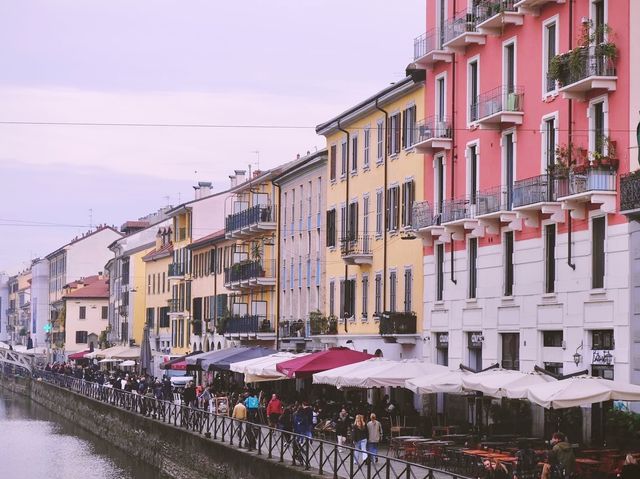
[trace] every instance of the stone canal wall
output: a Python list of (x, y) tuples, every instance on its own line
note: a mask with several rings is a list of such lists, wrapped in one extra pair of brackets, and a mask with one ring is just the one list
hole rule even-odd
[(28, 396), (32, 400), (64, 418), (77, 424), (126, 452), (155, 467), (163, 474), (176, 479), (207, 478), (224, 479), (228, 478), (241, 479), (308, 478), (314, 476), (309, 473), (223, 443), (206, 439), (200, 435), (123, 410), (114, 407), (51, 384), (27, 378), (11, 378), (0, 375), (0, 385), (14, 392)]

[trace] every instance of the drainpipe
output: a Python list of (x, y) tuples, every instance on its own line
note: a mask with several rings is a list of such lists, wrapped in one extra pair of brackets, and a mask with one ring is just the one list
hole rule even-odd
[[(383, 150), (384, 171), (383, 200), (383, 205), (384, 217), (382, 226), (383, 228), (383, 267), (382, 290), (382, 311), (379, 313), (386, 311), (386, 298), (387, 274), (388, 262), (387, 257), (388, 243), (387, 233), (385, 225), (387, 221), (386, 214), (387, 195), (388, 177), (388, 151), (386, 141)], [(379, 98), (376, 98), (375, 103), (375, 108), (380, 111), (385, 115), (385, 138), (387, 137), (387, 133), (389, 126), (389, 113), (379, 106)]]
[[(454, 52), (454, 59), (452, 62), (452, 74), (451, 89), (452, 93), (451, 108), (451, 120), (452, 124), (451, 133), (452, 140), (451, 161), (451, 199), (454, 200), (455, 190), (455, 169), (454, 164), (457, 157), (456, 132), (455, 126), (456, 109), (456, 59), (457, 55)], [(457, 279), (455, 278), (454, 265), (455, 260), (454, 249), (454, 241), (452, 235), (451, 242), (450, 260), (451, 264), (450, 281), (457, 286)], [(456, 13), (456, 0), (453, 0), (453, 12)]]
[[(218, 316), (217, 318), (218, 305), (217, 280), (218, 270), (217, 272), (218, 262), (218, 257), (220, 249), (218, 246), (214, 246), (214, 250), (215, 254), (214, 253), (213, 275), (213, 281), (214, 303), (214, 314), (213, 318), (214, 324), (214, 331), (217, 331), (217, 322)], [(215, 350), (215, 343), (214, 348)]]
[[(279, 325), (280, 309), (280, 299), (279, 292), (281, 288), (280, 284), (281, 278), (280, 263), (281, 265), (281, 230), (282, 224), (281, 227), (277, 228), (277, 234), (276, 238), (277, 246), (276, 275), (276, 292), (275, 296), (276, 302), (276, 316), (275, 321), (276, 345), (276, 351), (279, 351), (280, 337)], [(280, 224), (281, 212), (281, 190), (280, 185), (273, 184), (277, 187), (277, 203), (278, 215), (276, 224)]]
[[(349, 221), (349, 190), (350, 170), (349, 165), (350, 133), (341, 127), (341, 120), (338, 120), (337, 125), (337, 129), (346, 134), (347, 139), (346, 144), (346, 168), (345, 172), (346, 178), (345, 201), (345, 220), (344, 218), (345, 229), (348, 228)], [(345, 261), (344, 272), (344, 284), (342, 289), (343, 295), (342, 301), (344, 306), (346, 306), (346, 287), (348, 279), (348, 265)], [(348, 331), (348, 321), (346, 315), (344, 317), (344, 330), (346, 334)], [(345, 312), (341, 310), (341, 315)]]
[[(567, 264), (571, 269), (575, 271), (576, 267), (572, 260), (572, 219), (571, 214), (569, 211), (567, 229), (568, 238), (567, 249)], [(569, 0), (569, 52), (573, 47), (573, 13), (574, 0)], [(572, 141), (573, 119), (573, 100), (569, 99), (568, 102), (568, 141), (570, 145)], [(568, 162), (570, 165), (572, 160), (571, 155), (571, 149), (569, 149), (569, 157)]]

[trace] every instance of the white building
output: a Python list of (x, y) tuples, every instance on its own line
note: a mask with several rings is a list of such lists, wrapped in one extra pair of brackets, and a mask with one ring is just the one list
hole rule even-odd
[(89, 349), (92, 345), (96, 347), (101, 334), (106, 331), (108, 324), (109, 280), (102, 275), (95, 275), (71, 283), (66, 287), (63, 297), (66, 312), (65, 327), (65, 354), (67, 355)]
[(49, 262), (45, 259), (37, 259), (32, 262), (31, 271), (32, 276), (31, 281), (31, 299), (30, 303), (31, 313), (31, 321), (30, 332), (34, 347), (41, 347), (46, 346), (47, 330), (50, 315), (49, 312)]

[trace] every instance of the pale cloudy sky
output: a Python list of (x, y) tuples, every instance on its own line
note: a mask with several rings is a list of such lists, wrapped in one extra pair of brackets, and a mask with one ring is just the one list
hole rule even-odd
[[(89, 225), (89, 209), (93, 209), (93, 222), (119, 225), (166, 205), (192, 198), (195, 181), (208, 180), (223, 188), (232, 169), (258, 166), (267, 169), (325, 144), (312, 127), (404, 76), (404, 69), (411, 60), (413, 38), (424, 31), (424, 0), (7, 0), (0, 3), (0, 121), (248, 125), (277, 125), (311, 127), (290, 129), (221, 128), (140, 128), (107, 126), (37, 126), (0, 124), (0, 271), (11, 273), (27, 264), (32, 257), (46, 255), (82, 231)], [(44, 221), (55, 225), (36, 226)]]

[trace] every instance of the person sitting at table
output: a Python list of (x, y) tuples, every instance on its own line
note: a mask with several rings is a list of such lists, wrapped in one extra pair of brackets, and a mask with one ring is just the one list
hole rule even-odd
[(487, 458), (483, 460), (484, 470), (484, 475), (481, 477), (484, 479), (509, 479), (508, 469), (497, 459), (493, 461)]
[(571, 445), (567, 440), (565, 435), (559, 431), (553, 434), (551, 442), (552, 446), (550, 457), (552, 468), (552, 476), (560, 478), (570, 478), (575, 472), (575, 462), (576, 458)]
[(624, 464), (622, 467), (621, 473), (617, 476), (623, 479), (640, 479), (640, 466), (634, 456), (628, 453), (625, 458)]
[(533, 449), (532, 450), (527, 441), (518, 441), (518, 451), (514, 454), (517, 459), (514, 471), (514, 479), (535, 479), (537, 476), (537, 464), (536, 455)]

